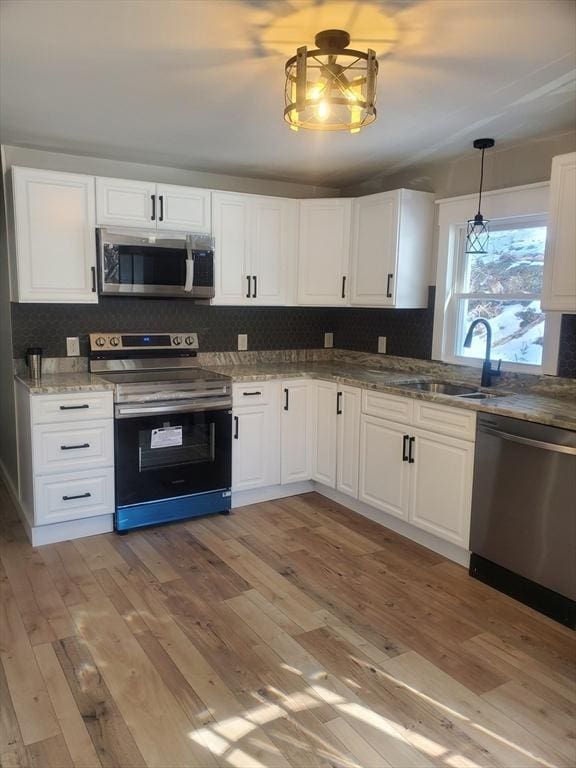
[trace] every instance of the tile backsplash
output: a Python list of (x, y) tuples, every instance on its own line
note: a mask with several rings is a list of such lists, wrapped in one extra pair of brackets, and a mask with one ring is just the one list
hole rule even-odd
[[(340, 349), (377, 353), (378, 336), (387, 336), (387, 355), (425, 359), (431, 359), (435, 289), (430, 286), (428, 308), (415, 310), (285, 307), (230, 307), (202, 305), (183, 300), (104, 297), (95, 305), (37, 304), (12, 304), (13, 356), (22, 359), (27, 346), (41, 346), (46, 357), (62, 357), (66, 355), (66, 336), (80, 336), (81, 356), (88, 353), (88, 333), (95, 331), (194, 331), (198, 333), (201, 352), (236, 351), (238, 333), (248, 334), (248, 350), (314, 349), (323, 348), (325, 331), (334, 333), (334, 346)], [(558, 375), (576, 379), (576, 315), (563, 315)]]

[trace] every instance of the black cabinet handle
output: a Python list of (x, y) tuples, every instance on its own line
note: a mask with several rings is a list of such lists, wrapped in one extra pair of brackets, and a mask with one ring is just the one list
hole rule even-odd
[(345, 290), (346, 282), (346, 275), (343, 275), (342, 278), (342, 285), (341, 298), (343, 298), (343, 300), (346, 296)]
[(285, 411), (289, 411), (289, 392), (288, 387), (284, 389), (285, 400), (284, 407), (283, 407)]
[(252, 298), (256, 298), (257, 296), (257, 276), (255, 275), (254, 274), (253, 279), (254, 286), (253, 291)]
[(65, 495), (62, 498), (63, 501), (73, 500), (77, 499), (86, 498), (92, 497), (90, 492), (87, 492), (85, 493), (71, 496)]
[(262, 394), (262, 392), (260, 391), (254, 391), (252, 392), (243, 392), (243, 396), (257, 396)]
[(59, 409), (63, 411), (65, 410), (69, 410), (86, 409), (90, 407), (89, 404), (80, 404), (82, 405), (67, 406), (63, 405), (59, 406)]
[(234, 439), (238, 439), (239, 437), (239, 418), (238, 416), (234, 416), (234, 422), (235, 426), (234, 435)]
[(85, 444), (71, 445), (61, 445), (60, 448), (62, 450), (72, 450), (89, 448), (91, 444), (87, 443), (83, 443)]
[(156, 217), (156, 195), (151, 195), (152, 207), (152, 209), (151, 220), (154, 221)]
[(163, 221), (164, 219), (164, 196), (160, 194), (159, 198), (160, 208), (159, 217), (159, 221)]
[(92, 292), (96, 293), (96, 269), (93, 265), (91, 268)]
[(251, 298), (251, 276), (249, 275), (246, 277), (247, 281), (247, 291), (246, 298)]
[(415, 437), (410, 437), (409, 440), (408, 464), (413, 464), (415, 461), (413, 451), (414, 446), (415, 442)]
[(403, 438), (402, 457), (402, 461), (405, 462), (409, 460), (409, 455), (408, 457), (407, 451), (409, 439), (409, 435), (404, 435)]
[(387, 277), (387, 286), (386, 297), (391, 298), (392, 294), (390, 285), (393, 278), (393, 273), (389, 273)]
[(340, 390), (337, 394), (337, 398), (336, 411), (337, 415), (341, 415), (342, 414), (341, 403), (342, 394), (343, 394)]

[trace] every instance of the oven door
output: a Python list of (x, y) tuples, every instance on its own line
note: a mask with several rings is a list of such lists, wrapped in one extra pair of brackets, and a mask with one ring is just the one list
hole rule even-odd
[(230, 403), (217, 407), (172, 402), (168, 404), (148, 403), (116, 406), (115, 434), (116, 448), (116, 502), (118, 507), (214, 491), (229, 491), (231, 486), (231, 438), (232, 420)]

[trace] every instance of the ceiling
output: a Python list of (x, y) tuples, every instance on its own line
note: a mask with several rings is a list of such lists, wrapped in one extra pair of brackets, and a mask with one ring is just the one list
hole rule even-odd
[[(474, 137), (486, 135), (511, 143), (575, 125), (576, 3), (568, 0), (315, 0), (1, 0), (0, 130), (3, 143), (237, 175), (281, 179), (341, 187), (419, 163), (452, 157), (469, 151)], [(282, 119), (285, 59), (301, 44), (312, 45), (315, 32), (326, 28), (345, 28), (351, 33), (353, 47), (373, 47), (379, 55), (378, 121), (358, 134), (290, 131)]]

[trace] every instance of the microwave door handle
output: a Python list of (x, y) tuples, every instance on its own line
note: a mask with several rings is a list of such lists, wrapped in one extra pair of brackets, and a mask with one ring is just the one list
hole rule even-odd
[(184, 291), (188, 293), (192, 292), (193, 288), (194, 278), (194, 262), (190, 239), (191, 241), (189, 234), (186, 238), (186, 249), (187, 253), (186, 264), (186, 275), (185, 280)]

